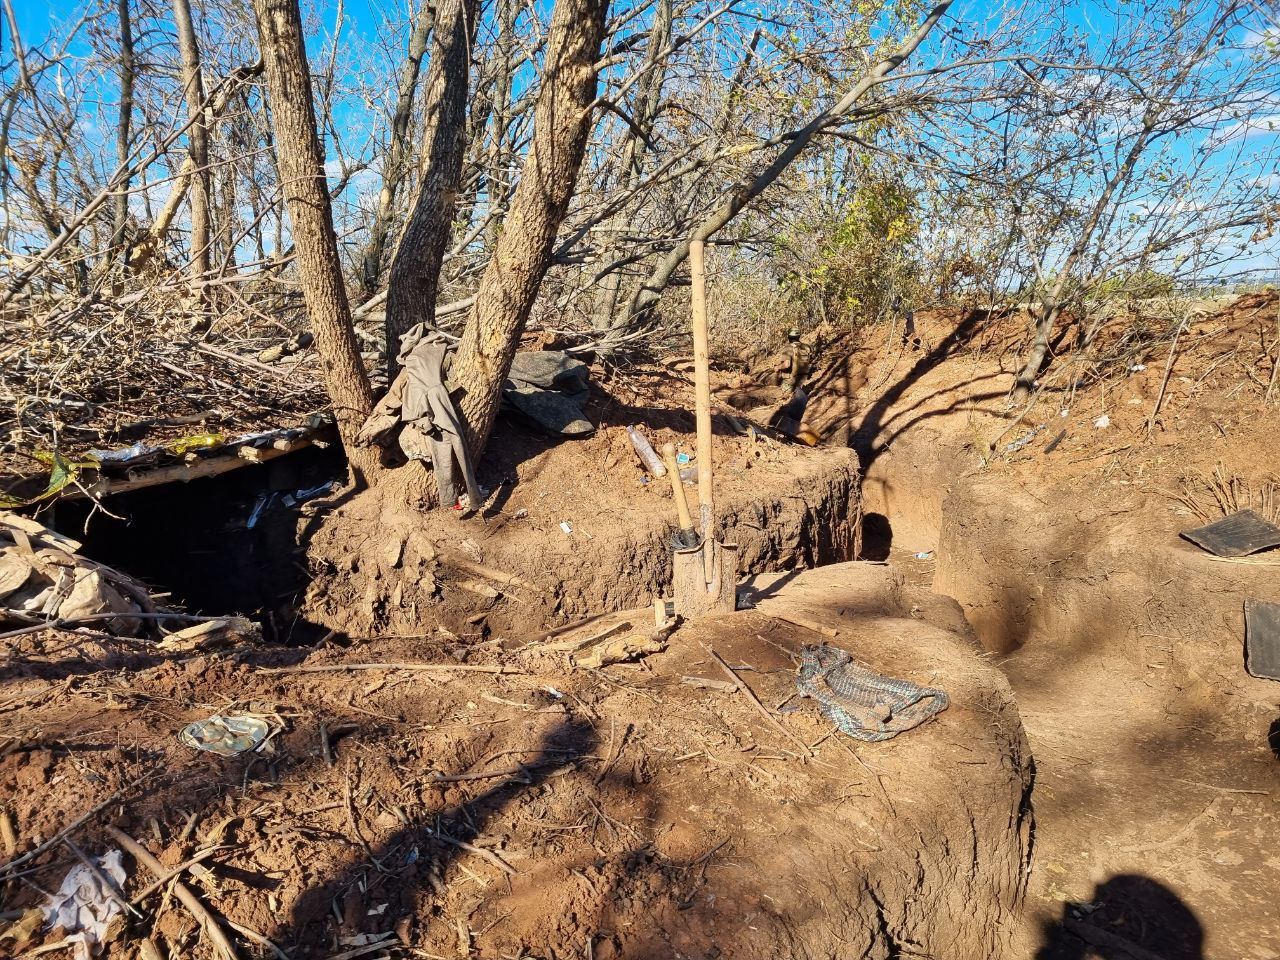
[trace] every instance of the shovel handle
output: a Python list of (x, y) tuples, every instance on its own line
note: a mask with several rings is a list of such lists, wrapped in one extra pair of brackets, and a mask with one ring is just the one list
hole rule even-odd
[(699, 499), (703, 537), (708, 543), (714, 538), (713, 475), (713, 458), (709, 370), (709, 349), (705, 290), (704, 241), (695, 239), (690, 242), (691, 301), (695, 372), (695, 402)]
[(675, 502), (681, 530), (688, 530), (692, 528), (692, 522), (682, 481), (680, 477), (680, 472), (676, 458), (676, 449), (673, 443), (667, 442), (662, 447), (662, 457), (672, 482), (673, 496)]

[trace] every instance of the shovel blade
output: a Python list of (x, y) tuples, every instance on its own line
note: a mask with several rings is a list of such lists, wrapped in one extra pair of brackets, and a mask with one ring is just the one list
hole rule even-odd
[(673, 557), (673, 584), (676, 612), (685, 619), (733, 612), (735, 607), (739, 549), (736, 544), (722, 544), (714, 541), (711, 545), (712, 558), (710, 579), (708, 580), (704, 557), (704, 548), (696, 546), (675, 551)]

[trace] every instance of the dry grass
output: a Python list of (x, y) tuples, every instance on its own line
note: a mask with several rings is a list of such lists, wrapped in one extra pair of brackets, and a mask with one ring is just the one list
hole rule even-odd
[(1245, 509), (1251, 509), (1260, 516), (1274, 523), (1280, 523), (1280, 479), (1268, 476), (1253, 482), (1228, 471), (1219, 463), (1210, 474), (1185, 475), (1180, 482), (1180, 488), (1174, 495), (1177, 500), (1189, 508), (1196, 517), (1207, 523)]

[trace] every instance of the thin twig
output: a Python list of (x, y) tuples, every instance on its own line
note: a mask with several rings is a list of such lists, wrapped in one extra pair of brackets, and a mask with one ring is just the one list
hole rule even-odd
[[(14, 868), (23, 865), (62, 843), (64, 839), (86, 822), (115, 802), (125, 793), (125, 788), (121, 788), (60, 831), (52, 838), (29, 852), (5, 864), (0, 870), (0, 877), (10, 873)], [(148, 774), (133, 783), (130, 787), (137, 786), (154, 774)]]
[(389, 662), (385, 663), (365, 663), (326, 665), (301, 665), (289, 667), (267, 668), (259, 668), (254, 672), (264, 675), (276, 675), (310, 673), (333, 673), (376, 670), (433, 672), (474, 672), (506, 675), (527, 673), (522, 670), (505, 664), (500, 665), (436, 664), (402, 662)]
[(713, 649), (708, 648), (710, 654), (736, 686), (749, 700), (770, 725), (790, 740), (799, 746), (806, 756), (813, 756), (812, 750), (800, 739), (784, 727), (768, 710), (751, 689), (727, 663)]
[[(226, 960), (239, 960), (236, 949), (213, 915), (185, 884), (175, 878), (172, 882), (173, 894), (189, 911)], [(166, 868), (142, 845), (118, 828), (108, 825), (104, 830), (140, 863), (158, 877), (167, 873)]]
[(514, 876), (519, 872), (493, 853), (465, 841), (459, 840), (437, 831), (432, 831), (431, 836), (447, 844), (452, 845), (478, 856), (490, 863), (505, 873)]

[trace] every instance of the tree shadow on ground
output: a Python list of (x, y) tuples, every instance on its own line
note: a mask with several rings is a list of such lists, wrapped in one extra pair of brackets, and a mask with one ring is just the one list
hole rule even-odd
[[(348, 934), (364, 933), (370, 917), (377, 931), (392, 931), (419, 914), (418, 897), (425, 891), (442, 892), (442, 879), (451, 863), (468, 851), (504, 868), (507, 864), (499, 856), (478, 846), (488, 826), (523, 793), (536, 792), (548, 778), (588, 758), (600, 740), (594, 727), (584, 719), (568, 716), (544, 735), (534, 758), (471, 799), (446, 807), (427, 819), (410, 821), (375, 847), (360, 839), (365, 852), (326, 879), (311, 886), (295, 903), (288, 922), (276, 930), (274, 939), (295, 948), (319, 948), (326, 917), (338, 913)], [(373, 916), (368, 908), (377, 901), (385, 902), (387, 908)]]
[(1087, 904), (1065, 903), (1061, 919), (1045, 924), (1036, 960), (1083, 960), (1090, 957), (1119, 960), (1203, 960), (1204, 931), (1196, 915), (1176, 894), (1155, 880), (1142, 875), (1120, 874), (1095, 887), (1091, 902)]
[(992, 315), (991, 311), (973, 309), (966, 312), (954, 329), (927, 352), (923, 353), (906, 373), (895, 383), (882, 392), (867, 412), (854, 435), (853, 445), (858, 454), (864, 475), (885, 448), (883, 442), (877, 446), (877, 441), (886, 423), (886, 417), (905, 393), (931, 369), (947, 358), (956, 350), (970, 342), (982, 326)]

